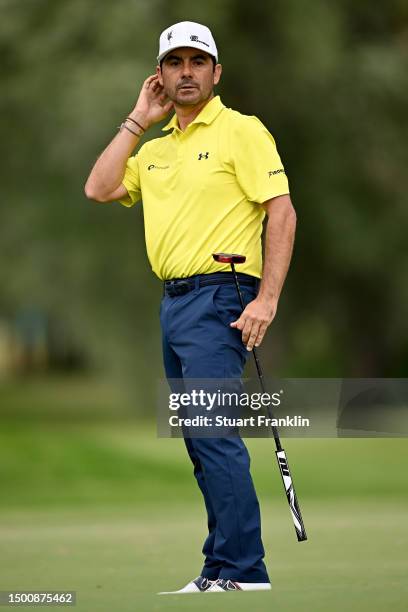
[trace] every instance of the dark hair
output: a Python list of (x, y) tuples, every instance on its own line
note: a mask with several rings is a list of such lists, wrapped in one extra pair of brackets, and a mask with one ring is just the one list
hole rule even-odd
[[(213, 63), (213, 71), (215, 70), (216, 62), (217, 64), (215, 57), (209, 54), (211, 58)], [(162, 64), (166, 56), (164, 56), (160, 61), (160, 68), (162, 71)]]

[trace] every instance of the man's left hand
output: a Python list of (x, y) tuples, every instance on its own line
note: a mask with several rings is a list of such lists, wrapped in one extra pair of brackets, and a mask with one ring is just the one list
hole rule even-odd
[(277, 308), (277, 303), (269, 301), (267, 302), (259, 298), (257, 298), (248, 304), (238, 319), (230, 323), (231, 327), (236, 328), (242, 331), (242, 340), (248, 351), (252, 350), (254, 346), (258, 347), (262, 341), (266, 331), (275, 316)]

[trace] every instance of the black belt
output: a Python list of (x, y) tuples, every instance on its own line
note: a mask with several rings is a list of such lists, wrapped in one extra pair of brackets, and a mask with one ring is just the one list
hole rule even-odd
[[(212, 273), (200, 275), (195, 275), (188, 277), (169, 280), (164, 281), (163, 286), (163, 295), (174, 297), (188, 293), (196, 288), (197, 278), (198, 276), (198, 286), (200, 287), (209, 285), (228, 284), (234, 283), (234, 275), (230, 272), (218, 272), (216, 273)], [(239, 284), (256, 287), (258, 289), (260, 279), (256, 277), (242, 273), (237, 273)]]

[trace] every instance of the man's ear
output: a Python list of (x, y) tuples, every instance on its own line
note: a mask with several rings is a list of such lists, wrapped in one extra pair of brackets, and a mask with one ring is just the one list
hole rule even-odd
[(220, 64), (216, 64), (214, 70), (214, 85), (217, 85), (219, 82), (221, 77), (222, 71), (222, 65)]
[(159, 65), (156, 68), (156, 73), (158, 76), (158, 80), (160, 85), (163, 87), (163, 82), (161, 69)]

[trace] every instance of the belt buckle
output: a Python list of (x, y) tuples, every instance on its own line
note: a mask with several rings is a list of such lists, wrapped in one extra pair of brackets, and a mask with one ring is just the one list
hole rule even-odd
[(190, 286), (187, 280), (181, 280), (175, 282), (174, 288), (176, 292), (176, 295), (183, 295), (189, 291), (190, 290)]
[(188, 281), (182, 280), (170, 280), (172, 281), (167, 281), (166, 286), (166, 291), (169, 296), (173, 297), (187, 293), (190, 289), (190, 285), (189, 285)]

